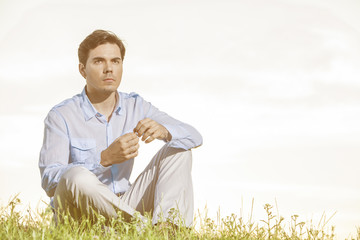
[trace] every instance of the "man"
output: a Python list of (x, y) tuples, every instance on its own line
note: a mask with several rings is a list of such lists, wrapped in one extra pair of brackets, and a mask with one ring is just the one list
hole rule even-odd
[[(156, 224), (162, 219), (172, 218), (171, 213), (176, 210), (186, 226), (191, 226), (193, 218), (193, 192), (191, 174), (192, 157), (190, 149), (202, 145), (202, 137), (194, 128), (171, 117), (153, 106), (135, 93), (128, 93), (117, 92), (122, 76), (125, 48), (121, 40), (113, 33), (102, 30), (95, 30), (81, 43), (78, 50), (80, 74), (86, 79), (86, 85), (82, 93), (64, 101), (52, 108), (45, 120), (44, 140), (40, 155), (39, 164), (42, 180), (42, 186), (50, 198), (57, 214), (67, 211), (77, 220), (84, 216), (94, 216), (96, 211), (108, 219), (118, 217), (118, 211), (124, 214), (125, 219), (130, 219), (137, 211), (143, 215), (148, 211), (152, 216), (152, 223)], [(149, 164), (132, 185), (129, 180), (135, 158), (139, 152), (139, 140), (149, 143), (156, 139), (163, 140), (165, 144), (152, 159)]]

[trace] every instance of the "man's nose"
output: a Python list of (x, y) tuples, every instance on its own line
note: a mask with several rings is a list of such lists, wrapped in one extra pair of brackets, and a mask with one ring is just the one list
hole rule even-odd
[(104, 73), (112, 72), (113, 71), (112, 66), (112, 64), (110, 63), (106, 63), (104, 67)]

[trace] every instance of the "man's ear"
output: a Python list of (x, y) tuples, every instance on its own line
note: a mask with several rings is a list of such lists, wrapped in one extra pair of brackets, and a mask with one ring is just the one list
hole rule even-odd
[(80, 63), (79, 64), (79, 71), (82, 76), (86, 79), (86, 75), (85, 68), (84, 64)]

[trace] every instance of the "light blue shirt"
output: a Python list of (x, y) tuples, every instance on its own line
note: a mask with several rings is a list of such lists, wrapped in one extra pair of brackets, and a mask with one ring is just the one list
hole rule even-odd
[(154, 120), (165, 127), (172, 134), (172, 140), (168, 143), (170, 147), (186, 149), (187, 150), (198, 146), (202, 144), (202, 137), (196, 129), (189, 125), (179, 121), (160, 111), (150, 103), (146, 101), (136, 93), (126, 93), (118, 92), (118, 100), (116, 106), (109, 122), (107, 121), (106, 117), (96, 111), (87, 96), (84, 88), (82, 93), (64, 101), (51, 109), (44, 122), (45, 124), (43, 145), (40, 153), (39, 166), (41, 174), (42, 186), (49, 197), (53, 196), (57, 185), (63, 173), (67, 171), (71, 167), (79, 165), (88, 169), (96, 175), (100, 181), (106, 185), (115, 193), (121, 193), (126, 191), (130, 186), (129, 178), (134, 164), (134, 158), (119, 164), (115, 164), (106, 168), (100, 164), (100, 154), (104, 150), (118, 137), (133, 131), (139, 121), (145, 118), (149, 118)]

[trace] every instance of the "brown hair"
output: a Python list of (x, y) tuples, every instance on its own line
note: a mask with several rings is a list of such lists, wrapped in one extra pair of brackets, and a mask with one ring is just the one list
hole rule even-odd
[(102, 44), (109, 43), (113, 43), (119, 46), (121, 55), (121, 59), (124, 60), (125, 52), (125, 48), (123, 42), (113, 33), (109, 31), (101, 30), (96, 30), (93, 32), (84, 39), (79, 46), (78, 50), (78, 54), (79, 62), (83, 64), (85, 67), (89, 54), (89, 50), (93, 49)]

